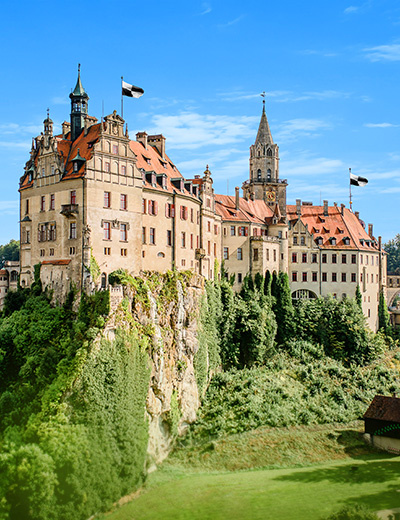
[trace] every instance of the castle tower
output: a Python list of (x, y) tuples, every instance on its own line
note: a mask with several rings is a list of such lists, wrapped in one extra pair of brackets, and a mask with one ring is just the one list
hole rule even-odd
[(250, 148), (250, 173), (249, 180), (243, 184), (243, 195), (245, 199), (256, 199), (263, 200), (274, 209), (278, 206), (281, 215), (285, 220), (286, 216), (286, 191), (287, 181), (279, 179), (279, 149), (278, 145), (274, 143), (268, 122), (265, 109), (265, 94), (263, 94), (263, 108), (257, 136), (255, 142)]
[(78, 69), (78, 77), (76, 85), (74, 91), (70, 93), (71, 105), (71, 140), (74, 141), (81, 133), (84, 127), (85, 123), (85, 118), (88, 112), (88, 103), (89, 97), (85, 91), (82, 85), (80, 77), (80, 63)]

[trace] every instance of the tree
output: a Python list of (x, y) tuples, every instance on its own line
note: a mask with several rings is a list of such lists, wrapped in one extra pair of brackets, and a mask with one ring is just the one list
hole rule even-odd
[(383, 290), (381, 290), (379, 296), (378, 315), (379, 327), (378, 325), (379, 330), (381, 330), (386, 334), (388, 333), (390, 326), (390, 315), (388, 311), (387, 306), (384, 295)]
[(288, 275), (281, 271), (277, 277), (274, 273), (272, 281), (272, 295), (274, 296), (273, 309), (276, 319), (278, 327), (276, 339), (278, 345), (283, 345), (285, 342), (293, 337), (295, 332), (294, 322), (295, 318), (295, 314), (292, 301)]
[(360, 287), (357, 283), (355, 298), (356, 302), (362, 311), (362, 296), (360, 288)]
[(394, 238), (383, 245), (384, 250), (387, 252), (387, 268), (388, 272), (392, 272), (400, 275), (400, 234), (397, 234)]
[(13, 239), (11, 239), (9, 243), (4, 245), (0, 245), (0, 263), (3, 259), (6, 261), (15, 261), (19, 260), (19, 253), (20, 245), (19, 241), (17, 241)]

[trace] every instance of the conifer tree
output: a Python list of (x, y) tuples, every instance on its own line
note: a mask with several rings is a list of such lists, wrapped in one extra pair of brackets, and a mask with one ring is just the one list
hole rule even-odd
[(381, 290), (380, 293), (379, 297), (378, 314), (378, 321), (379, 325), (378, 326), (379, 330), (381, 330), (386, 334), (388, 333), (390, 326), (390, 315), (388, 311), (387, 306), (384, 295), (383, 290)]
[(264, 285), (264, 295), (268, 297), (269, 299), (271, 296), (271, 290), (272, 276), (269, 270), (267, 270), (265, 274)]
[(283, 345), (288, 340), (294, 336), (295, 332), (295, 312), (293, 306), (290, 289), (288, 274), (281, 271), (278, 276), (274, 275), (272, 281), (272, 295), (274, 296), (273, 307), (278, 327), (276, 338), (277, 345)]
[(361, 287), (357, 284), (355, 297), (356, 301), (362, 311), (362, 296), (360, 288)]
[(264, 292), (264, 278), (260, 273), (256, 273), (254, 279), (254, 285), (255, 289), (262, 293)]

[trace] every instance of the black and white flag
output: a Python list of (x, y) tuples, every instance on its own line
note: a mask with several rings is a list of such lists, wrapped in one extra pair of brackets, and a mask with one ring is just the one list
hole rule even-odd
[(365, 186), (368, 182), (368, 180), (366, 178), (355, 175), (351, 173), (350, 174), (350, 184), (356, 186)]
[(138, 87), (135, 86), (125, 82), (126, 81), (122, 81), (122, 95), (125, 96), (137, 98), (141, 97), (144, 93), (144, 91), (142, 88)]

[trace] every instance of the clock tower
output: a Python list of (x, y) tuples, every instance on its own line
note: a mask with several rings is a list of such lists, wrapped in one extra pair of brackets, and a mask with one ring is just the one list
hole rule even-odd
[(265, 93), (263, 93), (263, 107), (261, 119), (255, 143), (250, 148), (250, 178), (243, 185), (243, 195), (245, 199), (258, 200), (263, 200), (277, 212), (278, 206), (281, 217), (286, 221), (286, 190), (287, 184), (286, 180), (279, 179), (279, 148), (277, 144), (274, 144), (267, 118), (265, 108)]

